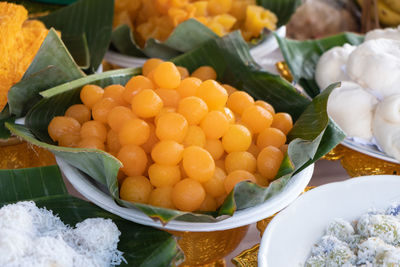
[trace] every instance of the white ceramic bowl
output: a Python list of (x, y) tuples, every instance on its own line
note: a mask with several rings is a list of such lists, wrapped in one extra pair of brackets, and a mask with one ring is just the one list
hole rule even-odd
[(163, 226), (159, 221), (153, 220), (139, 210), (125, 208), (118, 205), (106, 191), (96, 184), (93, 180), (70, 165), (60, 158), (56, 158), (58, 164), (65, 177), (69, 180), (76, 190), (89, 200), (100, 207), (123, 218), (145, 225), (171, 230), (183, 231), (202, 232), (224, 230), (235, 228), (247, 225), (255, 222), (270, 216), (284, 208), (292, 202), (302, 193), (309, 182), (313, 173), (314, 165), (310, 166), (294, 176), (281, 192), (260, 205), (235, 212), (233, 216), (222, 221), (210, 223), (192, 223), (174, 220)]
[(262, 238), (258, 258), (258, 267), (295, 267), (304, 266), (304, 263), (310, 254), (312, 246), (322, 237), (327, 226), (331, 222), (336, 218), (342, 218), (349, 221), (355, 220), (371, 209), (387, 209), (391, 204), (400, 202), (400, 176), (386, 175), (381, 175), (377, 176), (366, 176), (347, 180), (343, 182), (330, 183), (311, 190), (302, 195), (288, 207), (279, 213), (270, 223), (266, 229)]
[[(130, 56), (125, 55), (109, 50), (105, 55), (104, 59), (109, 63), (117, 65), (121, 67), (128, 68), (141, 67), (148, 58), (141, 58)], [(250, 53), (256, 61), (258, 63), (263, 66), (265, 60), (270, 53), (279, 47), (279, 46), (274, 36), (271, 33), (263, 42), (256, 46), (250, 49)], [(286, 26), (281, 26), (283, 27), (278, 28), (275, 32), (278, 36), (283, 37), (286, 35)]]

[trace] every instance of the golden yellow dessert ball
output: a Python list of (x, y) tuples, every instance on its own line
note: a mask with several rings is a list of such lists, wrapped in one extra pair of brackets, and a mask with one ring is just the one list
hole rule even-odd
[(156, 58), (151, 58), (144, 63), (142, 67), (142, 73), (144, 76), (148, 76), (151, 71), (155, 70), (155, 68), (159, 65), (164, 62), (163, 60)]
[(144, 204), (148, 203), (152, 189), (149, 179), (143, 176), (135, 176), (133, 177), (126, 177), (122, 183), (120, 190), (120, 198), (127, 201), (132, 202), (142, 203)]
[(243, 111), (241, 118), (241, 121), (251, 132), (256, 134), (261, 132), (263, 130), (271, 126), (273, 120), (273, 116), (265, 109), (259, 106), (253, 105), (248, 107)]
[(274, 110), (273, 106), (266, 102), (262, 100), (257, 100), (256, 102), (255, 100), (255, 105), (262, 107), (271, 113), (271, 115), (274, 115), (275, 114), (275, 110)]
[(117, 104), (118, 105), (122, 105), (127, 104), (123, 97), (123, 92), (125, 91), (125, 87), (121, 85), (117, 84), (112, 84), (114, 85), (110, 85), (104, 88), (104, 93), (103, 98), (112, 98)]
[(90, 108), (91, 108), (98, 102), (103, 98), (104, 91), (103, 88), (100, 87), (96, 85), (85, 85), (81, 90), (80, 94), (80, 98), (83, 104)]
[(273, 146), (268, 146), (264, 148), (263, 148), (259, 154), (257, 158), (257, 169), (260, 174), (267, 179), (272, 180), (277, 174), (280, 166), (283, 159), (283, 154), (280, 149)]
[(129, 144), (137, 145), (141, 145), (145, 143), (148, 139), (150, 135), (150, 128), (148, 124), (148, 123), (143, 120), (136, 118), (135, 118), (125, 122), (122, 126), (119, 132), (118, 132), (120, 144), (123, 145), (131, 145)]
[(66, 110), (65, 115), (67, 117), (71, 117), (77, 120), (81, 125), (85, 122), (90, 120), (91, 118), (91, 113), (90, 108), (82, 104), (76, 104), (71, 106)]
[(155, 89), (154, 92), (162, 99), (164, 108), (165, 107), (172, 107), (177, 108), (181, 98), (179, 93), (175, 90), (174, 90), (159, 88), (160, 89)]
[(205, 198), (206, 194), (204, 189), (200, 183), (194, 179), (186, 178), (177, 183), (173, 188), (172, 195), (172, 200), (175, 206), (179, 209), (183, 211), (194, 211), (199, 209)]
[(133, 77), (127, 82), (125, 86), (125, 90), (123, 91), (122, 96), (125, 101), (125, 102), (130, 103), (132, 102), (132, 98), (138, 93), (142, 90), (147, 89), (155, 89), (153, 82), (148, 78), (142, 75), (138, 75)]
[(215, 165), (214, 161), (212, 157), (208, 151), (200, 147), (195, 146), (191, 146), (184, 149), (183, 156), (183, 167), (186, 173), (189, 177), (202, 183), (207, 181), (211, 179), (214, 173)]
[(171, 62), (162, 62), (154, 69), (154, 73), (153, 76), (154, 80), (158, 87), (168, 89), (173, 89), (178, 87), (180, 83), (181, 79), (181, 76), (179, 71), (175, 65)]
[(108, 114), (107, 117), (107, 123), (113, 131), (119, 132), (123, 125), (128, 121), (137, 117), (133, 114), (132, 110), (127, 107), (123, 106), (117, 106), (113, 108), (112, 108)]
[(222, 138), (222, 144), (223, 146), (225, 151), (229, 153), (237, 151), (247, 151), (251, 144), (252, 140), (251, 133), (245, 126), (238, 124), (233, 124), (228, 127), (228, 129)]
[(131, 176), (138, 176), (143, 175), (147, 165), (148, 159), (146, 154), (142, 148), (136, 145), (125, 145), (127, 146), (122, 146), (117, 155), (117, 158), (121, 161), (123, 165), (122, 170), (126, 175)]
[(158, 187), (160, 188), (156, 188), (151, 192), (149, 200), (149, 204), (154, 206), (166, 208), (170, 209), (174, 209), (176, 208), (172, 201), (172, 195), (173, 187)]
[(103, 123), (93, 120), (91, 121), (84, 122), (82, 126), (81, 125), (80, 135), (82, 139), (85, 138), (95, 137), (99, 139), (103, 142), (105, 142), (107, 138), (107, 129)]
[(171, 140), (165, 140), (158, 142), (153, 148), (151, 152), (151, 156), (154, 161), (155, 162), (162, 165), (177, 165), (182, 159), (183, 152), (184, 148), (183, 145), (178, 143), (178, 142)]
[(154, 90), (149, 89), (145, 89), (143, 90), (142, 90), (133, 97), (131, 106), (134, 114), (142, 118), (150, 118), (155, 116), (159, 113), (163, 106), (163, 102), (162, 100), (157, 94)]
[(198, 126), (194, 125), (191, 125), (188, 127), (188, 131), (186, 136), (183, 142), (184, 147), (195, 146), (204, 147), (206, 142), (206, 137), (202, 129)]
[(176, 184), (181, 179), (181, 175), (180, 170), (178, 165), (163, 165), (155, 163), (149, 167), (148, 172), (149, 178), (152, 185), (157, 187), (161, 187), (172, 186)]
[(224, 170), (218, 167), (216, 167), (212, 178), (206, 182), (203, 183), (203, 186), (207, 194), (208, 194), (214, 197), (218, 197), (223, 195), (226, 194), (225, 185), (224, 186), (224, 181), (226, 177), (226, 174)]
[(289, 132), (293, 127), (293, 122), (291, 117), (290, 114), (282, 112), (278, 112), (280, 113), (276, 113), (273, 117), (273, 121), (271, 127), (273, 127), (281, 130), (285, 135), (289, 133)]
[(228, 119), (223, 112), (214, 110), (207, 113), (207, 114), (202, 121), (201, 120), (200, 126), (203, 130), (205, 134), (208, 139), (217, 139), (223, 136), (227, 131), (229, 127), (229, 123)]
[(199, 86), (197, 90), (196, 95), (197, 96), (204, 100), (207, 105), (209, 110), (219, 110), (225, 107), (225, 103), (226, 105), (228, 98), (227, 90), (220, 85), (214, 80), (206, 80)]
[(247, 93), (243, 91), (237, 91), (228, 96), (227, 104), (228, 108), (232, 110), (235, 113), (241, 115), (245, 109), (253, 105), (254, 105), (254, 99)]
[(193, 96), (195, 96), (198, 88), (201, 84), (203, 82), (199, 79), (194, 77), (189, 77), (184, 79), (183, 79), (180, 84), (176, 89), (176, 90), (180, 95), (182, 99), (186, 97)]
[(57, 141), (59, 140), (61, 136), (68, 134), (79, 134), (81, 127), (80, 123), (75, 119), (71, 117), (59, 116), (57, 116), (52, 119), (48, 126), (48, 132), (50, 136), (53, 141)]
[(256, 170), (257, 165), (257, 161), (255, 157), (249, 152), (245, 151), (240, 151), (236, 152), (232, 152), (227, 155), (225, 159), (225, 168), (228, 174), (236, 170), (245, 170), (253, 174)]
[(182, 114), (186, 119), (188, 121), (189, 125), (195, 125), (200, 123), (203, 118), (207, 115), (208, 111), (208, 107), (206, 103), (200, 98), (195, 96), (188, 96), (190, 97), (183, 98), (179, 103), (178, 109), (178, 113)]
[(212, 80), (216, 80), (217, 76), (217, 74), (213, 68), (209, 66), (202, 66), (198, 68), (191, 74), (191, 77), (197, 78), (201, 80), (201, 81)]
[(286, 143), (286, 135), (280, 130), (276, 128), (267, 128), (260, 132), (258, 136), (257, 137), (257, 143), (256, 143), (260, 150), (268, 146), (273, 146), (279, 148)]
[(214, 160), (216, 160), (220, 159), (223, 155), (225, 151), (224, 150), (221, 140), (217, 139), (206, 139), (206, 141), (204, 147), (211, 155), (212, 156)]
[(203, 202), (199, 208), (197, 209), (200, 211), (216, 211), (217, 209), (217, 203), (215, 199), (211, 196), (207, 194), (206, 194), (205, 198)]
[(171, 113), (167, 113), (161, 116), (158, 120), (156, 124), (156, 133), (157, 137), (161, 140), (173, 140), (177, 142), (182, 143), (187, 133), (188, 129), (188, 125), (187, 121), (184, 116), (178, 113), (172, 112)]
[(107, 123), (107, 118), (109, 113), (113, 108), (117, 106), (117, 104), (114, 99), (110, 98), (103, 98), (94, 105), (92, 109), (92, 115), (93, 119), (103, 123)]
[(107, 151), (113, 153), (118, 153), (118, 152), (121, 147), (121, 143), (120, 145), (118, 133), (112, 130), (110, 130), (109, 132), (108, 130), (106, 143), (107, 147)]

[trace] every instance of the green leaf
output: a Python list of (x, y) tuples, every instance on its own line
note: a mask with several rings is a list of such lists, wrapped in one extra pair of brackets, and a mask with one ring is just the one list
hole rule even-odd
[[(316, 99), (312, 102), (307, 98), (296, 91), (292, 85), (278, 76), (262, 71), (250, 56), (248, 47), (238, 31), (222, 38), (212, 39), (197, 48), (172, 60), (177, 64), (185, 67), (192, 71), (202, 65), (208, 65), (213, 67), (217, 73), (219, 81), (230, 84), (249, 93), (255, 98), (269, 101), (277, 111), (289, 112), (297, 122), (294, 127), (293, 134), (294, 143), (289, 145), (289, 158), (283, 162), (281, 175), (267, 188), (244, 182), (237, 185), (233, 192), (226, 200), (219, 213), (190, 213), (155, 207), (149, 205), (127, 202), (119, 199), (116, 175), (121, 163), (107, 153), (97, 150), (58, 147), (53, 145), (47, 133), (47, 125), (54, 116), (61, 115), (71, 104), (79, 103), (79, 92), (84, 84), (97, 84), (104, 86), (114, 83), (120, 83), (124, 85), (131, 77), (140, 73), (140, 69), (128, 69), (102, 73), (88, 76), (69, 83), (58, 86), (41, 93), (44, 98), (32, 108), (26, 117), (26, 126), (7, 124), (12, 133), (36, 145), (45, 147), (76, 168), (75, 175), (80, 179), (94, 179), (107, 187), (110, 194), (118, 204), (130, 208), (138, 208), (150, 217), (166, 222), (173, 219), (193, 222), (212, 222), (225, 218), (216, 218), (218, 214), (232, 215), (235, 210), (242, 209), (256, 205), (281, 192), (295, 171), (308, 165), (324, 151), (329, 148), (333, 148), (338, 142), (341, 131), (332, 128), (329, 134), (325, 134), (329, 124), (327, 119), (325, 98), (320, 100)], [(305, 134), (301, 129), (311, 130)]]
[(147, 40), (143, 49), (141, 49), (137, 43), (129, 26), (127, 25), (121, 25), (114, 30), (112, 34), (112, 43), (117, 50), (123, 54), (139, 57), (155, 57), (167, 60), (176, 56), (183, 52), (186, 52), (198, 46), (204, 42), (218, 37), (216, 34), (203, 24), (194, 19), (190, 19), (183, 22), (177, 26), (168, 38), (168, 39), (163, 42), (153, 39)]
[(111, 41), (112, 45), (116, 48), (116, 50), (126, 55), (137, 57), (145, 57), (145, 55), (142, 50), (136, 43), (133, 33), (128, 25), (123, 24), (114, 29), (112, 33)]
[(11, 88), (8, 94), (8, 103), (10, 110), (10, 112), (18, 117), (25, 115), (28, 110), (40, 99), (39, 92), (62, 83), (68, 82), (84, 76), (55, 31), (51, 29), (45, 39), (31, 64), (21, 80)]
[(279, 45), (285, 60), (289, 67), (295, 82), (298, 82), (302, 86), (309, 96), (314, 97), (319, 94), (320, 90), (315, 81), (314, 76), (316, 65), (321, 55), (328, 50), (336, 46), (342, 46), (346, 43), (353, 45), (358, 45), (363, 42), (364, 37), (353, 33), (344, 33), (337, 35), (317, 40), (299, 41), (282, 38), (276, 35)]
[[(87, 71), (90, 73), (94, 73), (100, 65), (109, 45), (111, 38), (114, 4), (114, 0), (80, 0), (70, 5), (55, 11), (45, 16), (37, 18), (44, 22), (48, 28), (53, 27), (62, 32), (62, 36), (68, 36), (69, 40), (73, 35), (78, 39), (84, 35), (87, 40), (90, 58), (90, 67)], [(73, 45), (68, 47), (72, 55), (81, 55), (82, 51), (75, 51), (75, 49), (81, 50), (82, 46)]]
[(278, 23), (277, 27), (279, 27), (286, 24), (290, 19), (292, 15), (296, 10), (302, 3), (302, 0), (257, 0), (257, 4), (262, 6), (267, 9), (273, 12), (278, 18)]
[(12, 117), (4, 118), (5, 119), (0, 119), (0, 139), (7, 139), (11, 137), (11, 134), (7, 128), (5, 128), (5, 122), (12, 123), (15, 121), (15, 117), (13, 115)]
[(59, 168), (56, 166), (13, 170), (0, 170), (0, 207), (5, 204), (12, 203), (24, 200), (33, 200), (38, 207), (44, 207), (60, 217), (63, 222), (72, 226), (88, 218), (100, 217), (112, 219), (117, 226), (121, 233), (118, 249), (124, 253), (123, 255), (127, 263), (123, 263), (118, 266), (171, 266), (174, 262), (179, 263), (183, 256), (177, 245), (175, 238), (169, 233), (141, 225), (125, 220), (102, 209), (88, 202), (68, 195)]
[(288, 153), (292, 162), (295, 167), (295, 171), (301, 170), (308, 166), (327, 153), (345, 138), (345, 134), (331, 121), (327, 113), (327, 104), (328, 98), (332, 90), (340, 86), (340, 83), (336, 83), (331, 85), (315, 98), (296, 122), (293, 128), (290, 132), (287, 137), (290, 142), (288, 149)]
[(34, 168), (10, 170), (0, 170), (0, 203), (13, 202), (24, 200), (28, 200), (45, 196), (62, 195), (67, 194), (67, 190), (63, 182), (59, 168), (56, 165), (38, 168)]
[(86, 36), (87, 35), (83, 34), (79, 36), (75, 35), (67, 36), (69, 35), (63, 35), (63, 41), (66, 47), (68, 47), (70, 52), (73, 53), (72, 56), (77, 64), (81, 69), (86, 69), (90, 67), (90, 55), (87, 41)]

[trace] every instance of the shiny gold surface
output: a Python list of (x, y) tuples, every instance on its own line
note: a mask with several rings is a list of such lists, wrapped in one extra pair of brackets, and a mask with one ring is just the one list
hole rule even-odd
[(46, 150), (28, 143), (19, 140), (15, 138), (11, 138), (7, 140), (2, 140), (0, 143), (0, 169), (14, 169), (35, 167), (46, 166), (56, 164), (55, 158), (52, 153)]
[(223, 258), (235, 249), (240, 243), (246, 234), (249, 226), (244, 226), (238, 228), (220, 231), (206, 232), (189, 232), (167, 231), (178, 237), (178, 244), (184, 253), (185, 255), (185, 262), (179, 266), (184, 267), (190, 266), (219, 267), (227, 266)]
[(288, 66), (286, 62), (282, 61), (275, 63), (275, 66), (280, 75), (285, 79), (290, 82), (294, 81), (293, 80), (293, 77)]
[(378, 175), (385, 174), (396, 175), (400, 174), (400, 165), (386, 161), (373, 157), (367, 155), (353, 150), (342, 145), (339, 145), (333, 149), (325, 159), (334, 160), (340, 160), (341, 164), (348, 174), (352, 177), (367, 175)]
[(257, 267), (258, 265), (258, 260), (257, 260), (259, 248), (260, 246), (261, 245), (257, 244), (251, 248), (244, 251), (240, 254), (234, 258), (232, 259), (232, 263), (239, 267)]

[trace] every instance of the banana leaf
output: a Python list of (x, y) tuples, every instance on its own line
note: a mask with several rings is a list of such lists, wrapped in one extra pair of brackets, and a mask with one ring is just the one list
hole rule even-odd
[[(137, 57), (156, 57), (168, 60), (180, 54), (196, 48), (201, 44), (211, 39), (214, 39), (218, 37), (215, 33), (203, 24), (194, 19), (190, 19), (178, 25), (167, 40), (163, 42), (150, 38), (145, 44), (143, 48), (138, 45), (134, 35), (128, 25), (122, 25), (113, 30), (112, 35), (112, 47), (119, 52), (126, 55)], [(278, 27), (286, 24), (299, 5), (301, 4), (301, 0), (257, 0), (257, 4), (273, 11), (278, 16)], [(266, 36), (267, 35), (263, 34), (259, 37), (252, 41), (249, 45), (257, 44), (263, 41)]]
[(293, 76), (295, 82), (299, 83), (304, 89), (310, 97), (314, 97), (320, 93), (320, 89), (316, 83), (314, 76), (316, 65), (321, 55), (328, 50), (336, 46), (342, 46), (347, 43), (354, 45), (358, 45), (363, 42), (364, 37), (360, 35), (351, 33), (344, 33), (322, 39), (301, 41), (292, 40), (274, 35), (277, 39), (284, 58)]
[[(71, 105), (79, 102), (79, 93), (82, 87), (86, 84), (92, 83), (104, 86), (114, 83), (125, 84), (131, 77), (140, 73), (142, 69), (125, 69), (91, 75), (50, 89), (40, 93), (44, 98), (33, 107), (26, 116), (25, 125), (6, 124), (12, 133), (27, 141), (50, 150), (56, 155), (82, 172), (81, 179), (94, 179), (108, 189), (110, 195), (122, 206), (139, 209), (152, 218), (167, 222), (173, 219), (195, 222), (211, 222), (223, 219), (227, 216), (218, 217), (218, 215), (232, 215), (235, 211), (256, 205), (281, 192), (284, 187), (294, 173), (307, 166), (320, 157), (320, 153), (337, 145), (343, 137), (343, 133), (338, 129), (332, 127), (326, 113), (326, 100), (330, 91), (312, 101), (298, 93), (292, 85), (276, 75), (269, 74), (261, 69), (250, 56), (248, 47), (241, 37), (240, 33), (236, 32), (223, 38), (212, 39), (199, 47), (172, 60), (177, 64), (185, 67), (192, 71), (201, 65), (209, 65), (214, 67), (221, 82), (230, 84), (241, 90), (245, 90), (257, 99), (263, 99), (271, 103), (277, 111), (285, 111), (290, 113), (295, 120), (299, 121), (294, 128), (294, 133), (301, 132), (293, 137), (295, 143), (289, 145), (289, 157), (283, 162), (281, 169), (284, 175), (278, 178), (266, 189), (253, 184), (244, 182), (237, 185), (218, 212), (210, 214), (192, 213), (160, 208), (147, 205), (127, 202), (119, 199), (117, 180), (116, 176), (121, 164), (118, 160), (109, 154), (100, 150), (57, 147), (50, 139), (47, 132), (47, 125), (54, 116), (61, 115)], [(297, 160), (300, 156), (304, 161)], [(309, 120), (304, 118), (313, 118)]]
[[(80, 0), (72, 4), (57, 10), (45, 16), (37, 18), (42, 21), (48, 28), (52, 27), (62, 32), (62, 38), (68, 46), (69, 51), (73, 55), (77, 62), (81, 62), (90, 61), (89, 67), (85, 71), (88, 73), (94, 73), (100, 65), (109, 45), (111, 38), (114, 4), (114, 0)], [(83, 40), (87, 40), (89, 55), (82, 54)]]
[(57, 166), (50, 166), (46, 167), (11, 170), (0, 170), (0, 206), (25, 200), (31, 200), (35, 202), (38, 207), (45, 207), (60, 217), (63, 222), (72, 226), (81, 221), (87, 218), (99, 217), (112, 219), (119, 229), (121, 233), (118, 249), (123, 252), (123, 255), (127, 263), (123, 263), (119, 266), (170, 266), (181, 261), (183, 256), (177, 245), (175, 238), (167, 232), (144, 226), (125, 220), (102, 209), (88, 202), (69, 195), (63, 181), (60, 171)]

